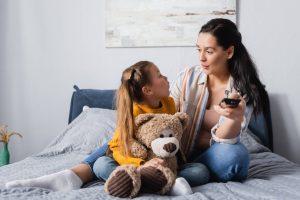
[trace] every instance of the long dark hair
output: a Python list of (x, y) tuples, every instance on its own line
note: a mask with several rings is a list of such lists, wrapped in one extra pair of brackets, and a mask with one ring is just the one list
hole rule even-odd
[(204, 25), (202, 27), (199, 33), (209, 33), (213, 35), (216, 39), (219, 45), (225, 50), (229, 48), (230, 46), (234, 46), (234, 53), (233, 57), (229, 61), (229, 71), (234, 80), (233, 84), (234, 88), (242, 94), (246, 94), (248, 99), (247, 104), (252, 104), (254, 109), (254, 113), (256, 114), (262, 111), (265, 113), (268, 112), (269, 106), (269, 101), (267, 93), (264, 86), (261, 82), (258, 75), (257, 70), (254, 63), (251, 58), (246, 48), (242, 42), (242, 37), (235, 24), (231, 21), (227, 19), (220, 18), (216, 18), (209, 21)]
[(121, 152), (124, 156), (128, 156), (132, 154), (130, 154), (129, 145), (131, 141), (134, 136), (135, 130), (133, 112), (133, 102), (141, 102), (143, 99), (142, 91), (142, 87), (147, 84), (151, 84), (150, 81), (151, 78), (149, 73), (150, 67), (154, 65), (152, 62), (146, 61), (140, 61), (129, 67), (123, 71), (121, 80), (121, 84), (117, 92), (116, 107), (117, 105), (117, 126), (119, 130), (120, 134), (120, 148)]

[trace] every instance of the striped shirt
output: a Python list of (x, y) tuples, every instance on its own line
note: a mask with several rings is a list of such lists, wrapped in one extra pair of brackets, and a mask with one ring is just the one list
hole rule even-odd
[[(184, 154), (188, 157), (193, 150), (195, 146), (195, 141), (198, 139), (205, 112), (209, 94), (207, 86), (207, 76), (202, 70), (201, 66), (196, 66), (185, 69), (178, 76), (176, 80), (172, 83), (171, 90), (171, 95), (174, 99), (177, 112), (184, 112), (188, 114), (190, 119), (187, 127), (181, 141), (181, 147)], [(250, 120), (253, 108), (250, 105), (245, 108), (244, 120), (241, 127), (241, 133), (246, 131)], [(225, 118), (221, 115), (217, 123), (211, 130), (212, 134), (214, 134), (217, 128), (223, 123)], [(233, 80), (230, 76), (229, 82), (226, 89), (231, 92), (235, 91), (233, 87)]]

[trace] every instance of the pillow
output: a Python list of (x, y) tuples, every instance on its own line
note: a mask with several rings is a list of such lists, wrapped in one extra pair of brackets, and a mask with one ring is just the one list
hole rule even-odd
[(84, 106), (87, 106), (91, 108), (98, 108), (113, 109), (115, 108), (114, 103), (115, 96), (116, 90), (106, 90), (86, 89), (79, 89), (78, 86), (74, 85), (75, 90), (72, 95), (70, 108), (69, 117), (68, 123), (70, 123), (81, 113)]
[(39, 156), (55, 156), (53, 155), (68, 153), (76, 151), (76, 153), (81, 154), (88, 154), (95, 150), (96, 148), (101, 146), (111, 140), (116, 127), (116, 112), (115, 110), (96, 108), (88, 108), (83, 111), (74, 121), (67, 126), (63, 132), (58, 135), (56, 139), (55, 139), (47, 146), (45, 150), (40, 153)]

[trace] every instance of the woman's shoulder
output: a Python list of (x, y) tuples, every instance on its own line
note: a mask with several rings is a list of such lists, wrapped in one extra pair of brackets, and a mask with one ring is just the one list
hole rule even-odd
[(184, 68), (179, 74), (182, 76), (186, 76), (193, 75), (195, 74), (199, 76), (204, 75), (204, 73), (202, 67), (198, 65), (194, 65), (194, 66)]

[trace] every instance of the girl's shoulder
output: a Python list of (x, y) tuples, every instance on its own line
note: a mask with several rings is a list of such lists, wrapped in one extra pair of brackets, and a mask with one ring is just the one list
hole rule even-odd
[(167, 97), (166, 97), (162, 99), (162, 103), (163, 107), (165, 107), (166, 110), (165, 111), (166, 113), (171, 114), (175, 114), (176, 110), (175, 103), (174, 99), (170, 96), (169, 96)]

